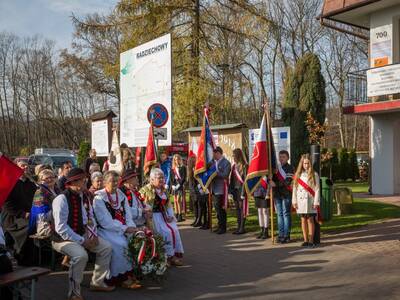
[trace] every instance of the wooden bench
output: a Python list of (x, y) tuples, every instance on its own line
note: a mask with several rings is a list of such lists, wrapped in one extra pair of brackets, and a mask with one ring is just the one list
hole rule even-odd
[(51, 257), (51, 259), (50, 266), (52, 271), (55, 271), (56, 251), (52, 248), (51, 240), (50, 238), (46, 238), (39, 236), (34, 235), (30, 235), (29, 238), (33, 239), (34, 246), (37, 247), (38, 251), (38, 265), (42, 267), (42, 251), (46, 251), (50, 253)]
[(35, 296), (36, 282), (39, 277), (49, 274), (51, 270), (47, 269), (38, 267), (30, 267), (26, 268), (17, 268), (15, 271), (1, 275), (0, 276), (0, 287), (8, 286), (12, 289), (13, 299), (17, 300), (22, 299), (27, 299), (36, 300)]

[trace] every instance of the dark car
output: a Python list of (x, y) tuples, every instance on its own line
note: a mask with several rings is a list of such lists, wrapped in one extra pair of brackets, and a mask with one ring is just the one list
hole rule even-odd
[(41, 164), (44, 165), (50, 165), (56, 173), (57, 174), (58, 174), (59, 168), (63, 166), (62, 165), (64, 162), (69, 161), (72, 163), (73, 167), (77, 167), (77, 161), (75, 156), (71, 155), (59, 155), (39, 154), (34, 154), (36, 155), (31, 155), (28, 160), (28, 164), (32, 175), (33, 174), (34, 174), (36, 166)]

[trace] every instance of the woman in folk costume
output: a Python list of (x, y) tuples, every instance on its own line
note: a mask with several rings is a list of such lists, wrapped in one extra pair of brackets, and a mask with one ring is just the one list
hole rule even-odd
[(174, 205), (176, 217), (178, 222), (184, 221), (182, 214), (186, 211), (186, 205), (185, 192), (184, 185), (186, 181), (186, 169), (183, 163), (182, 158), (179, 154), (175, 154), (173, 157), (171, 173), (170, 180), (170, 185), (172, 193), (174, 197)]
[(91, 185), (88, 191), (94, 196), (95, 192), (99, 191), (99, 190), (103, 189), (103, 174), (100, 172), (94, 172), (91, 176)]
[(301, 222), (304, 241), (301, 246), (308, 247), (315, 247), (314, 240), (314, 226), (315, 228), (314, 220), (318, 213), (320, 202), (320, 180), (318, 174), (313, 170), (309, 154), (304, 154), (301, 158), (294, 179), (292, 202), (294, 207), (301, 218)]
[(267, 239), (269, 236), (268, 232), (269, 220), (269, 213), (270, 205), (269, 190), (270, 186), (267, 186), (267, 178), (263, 176), (260, 183), (253, 193), (253, 195), (255, 202), (255, 206), (258, 212), (258, 218), (260, 229), (260, 233), (257, 237), (257, 239)]
[(136, 227), (132, 219), (131, 212), (128, 201), (123, 193), (117, 189), (119, 177), (118, 173), (114, 171), (107, 171), (104, 176), (105, 188), (96, 192), (93, 205), (94, 211), (98, 225), (98, 235), (102, 238), (110, 243), (112, 247), (112, 253), (110, 267), (110, 276), (106, 283), (112, 286), (119, 285), (125, 288), (134, 289), (142, 287), (136, 280), (132, 272), (133, 268), (132, 263), (128, 258), (127, 254), (128, 244), (127, 236), (136, 232)]
[[(29, 233), (32, 234), (38, 233), (37, 234), (41, 235), (45, 234), (45, 228), (40, 224), (50, 224), (52, 217), (51, 206), (54, 199), (60, 192), (56, 185), (56, 177), (53, 171), (48, 169), (43, 169), (38, 175), (38, 185), (39, 187), (36, 191), (34, 195), (33, 202), (30, 215), (29, 226)], [(36, 231), (39, 229), (39, 232)]]
[(160, 234), (163, 238), (165, 242), (165, 250), (168, 257), (168, 263), (171, 265), (175, 265), (179, 266), (182, 265), (182, 259), (184, 251), (180, 235), (172, 207), (170, 203), (168, 195), (164, 188), (165, 184), (165, 178), (161, 169), (157, 168), (153, 168), (150, 173), (150, 183), (143, 187), (140, 192), (146, 203), (152, 207), (153, 218), (153, 228), (154, 232)]
[(244, 181), (246, 177), (248, 165), (247, 164), (246, 159), (242, 150), (238, 148), (233, 150), (233, 155), (234, 163), (231, 168), (230, 183), (229, 188), (234, 200), (237, 217), (237, 229), (232, 234), (245, 234), (245, 223), (247, 211), (247, 206), (246, 208), (247, 199), (245, 203), (245, 198)]
[(151, 207), (144, 202), (144, 200), (137, 189), (139, 182), (138, 183), (137, 173), (132, 169), (127, 169), (122, 176), (119, 183), (119, 188), (125, 195), (128, 201), (130, 207), (133, 220), (137, 227), (141, 227), (146, 226), (146, 223), (150, 223), (151, 219)]

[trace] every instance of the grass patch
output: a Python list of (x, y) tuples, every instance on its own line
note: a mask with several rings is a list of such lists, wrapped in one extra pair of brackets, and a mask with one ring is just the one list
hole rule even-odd
[(342, 181), (338, 181), (340, 182), (335, 182), (334, 186), (337, 187), (347, 187), (351, 189), (353, 193), (368, 193), (369, 186), (368, 182), (362, 182)]

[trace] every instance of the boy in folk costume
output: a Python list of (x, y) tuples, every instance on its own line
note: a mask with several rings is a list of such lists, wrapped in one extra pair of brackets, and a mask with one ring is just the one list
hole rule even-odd
[(238, 227), (232, 234), (245, 234), (245, 223), (247, 211), (245, 199), (244, 181), (247, 174), (247, 170), (248, 166), (242, 150), (238, 148), (233, 150), (233, 155), (234, 163), (231, 168), (230, 183), (229, 190), (233, 197), (237, 214), (237, 221)]
[(125, 195), (128, 201), (130, 207), (133, 220), (137, 227), (142, 227), (150, 224), (151, 218), (151, 207), (144, 202), (144, 200), (137, 189), (139, 182), (138, 183), (137, 173), (133, 170), (127, 170), (122, 176), (119, 183), (119, 188)]
[(186, 168), (183, 164), (181, 155), (175, 154), (173, 157), (170, 179), (170, 185), (171, 191), (174, 197), (174, 206), (177, 219), (178, 223), (184, 221), (183, 214), (186, 210), (186, 205), (185, 192), (184, 185), (186, 181)]
[(211, 184), (211, 189), (213, 204), (217, 214), (218, 224), (218, 228), (214, 232), (218, 234), (226, 234), (227, 216), (227, 212), (226, 212), (228, 201), (228, 184), (229, 176), (231, 172), (231, 165), (229, 161), (223, 156), (223, 151), (221, 147), (216, 147), (214, 151), (214, 161), (217, 170), (217, 174), (214, 178)]
[(303, 247), (315, 247), (314, 238), (314, 226), (315, 228), (314, 220), (318, 213), (320, 202), (320, 182), (318, 174), (313, 169), (311, 163), (310, 156), (306, 154), (301, 157), (294, 179), (293, 192), (292, 198), (294, 207), (301, 218), (301, 222), (304, 241), (302, 244)]
[(181, 259), (182, 259), (184, 251), (180, 235), (172, 207), (167, 193), (165, 189), (165, 178), (161, 169), (157, 168), (153, 168), (150, 173), (150, 183), (143, 187), (140, 192), (145, 201), (152, 209), (152, 224), (154, 232), (161, 235), (165, 243), (164, 247), (168, 258), (168, 263), (171, 265), (181, 266), (183, 264)]
[(86, 175), (83, 169), (77, 168), (73, 168), (68, 174), (66, 178), (66, 183), (67, 189), (53, 200), (52, 206), (55, 230), (55, 236), (52, 245), (55, 250), (70, 257), (69, 280), (69, 290), (68, 295), (69, 299), (78, 300), (82, 300), (80, 286), (88, 259), (87, 251), (96, 253), (96, 259), (95, 266), (90, 286), (92, 290), (109, 292), (115, 288), (107, 286), (104, 281), (108, 275), (112, 249), (110, 243), (97, 236), (96, 226), (97, 226), (87, 194), (83, 193), (86, 182)]
[(118, 188), (119, 174), (114, 171), (107, 171), (104, 175), (104, 182), (105, 188), (95, 193), (95, 197), (93, 202), (93, 206), (97, 221), (99, 226), (98, 231), (99, 236), (110, 243), (112, 247), (112, 252), (110, 268), (110, 278), (106, 278), (109, 285), (120, 285), (125, 288), (134, 289), (142, 287), (133, 275), (133, 266), (127, 255), (128, 243), (127, 237), (137, 231), (135, 223), (133, 221), (130, 208), (126, 196)]

